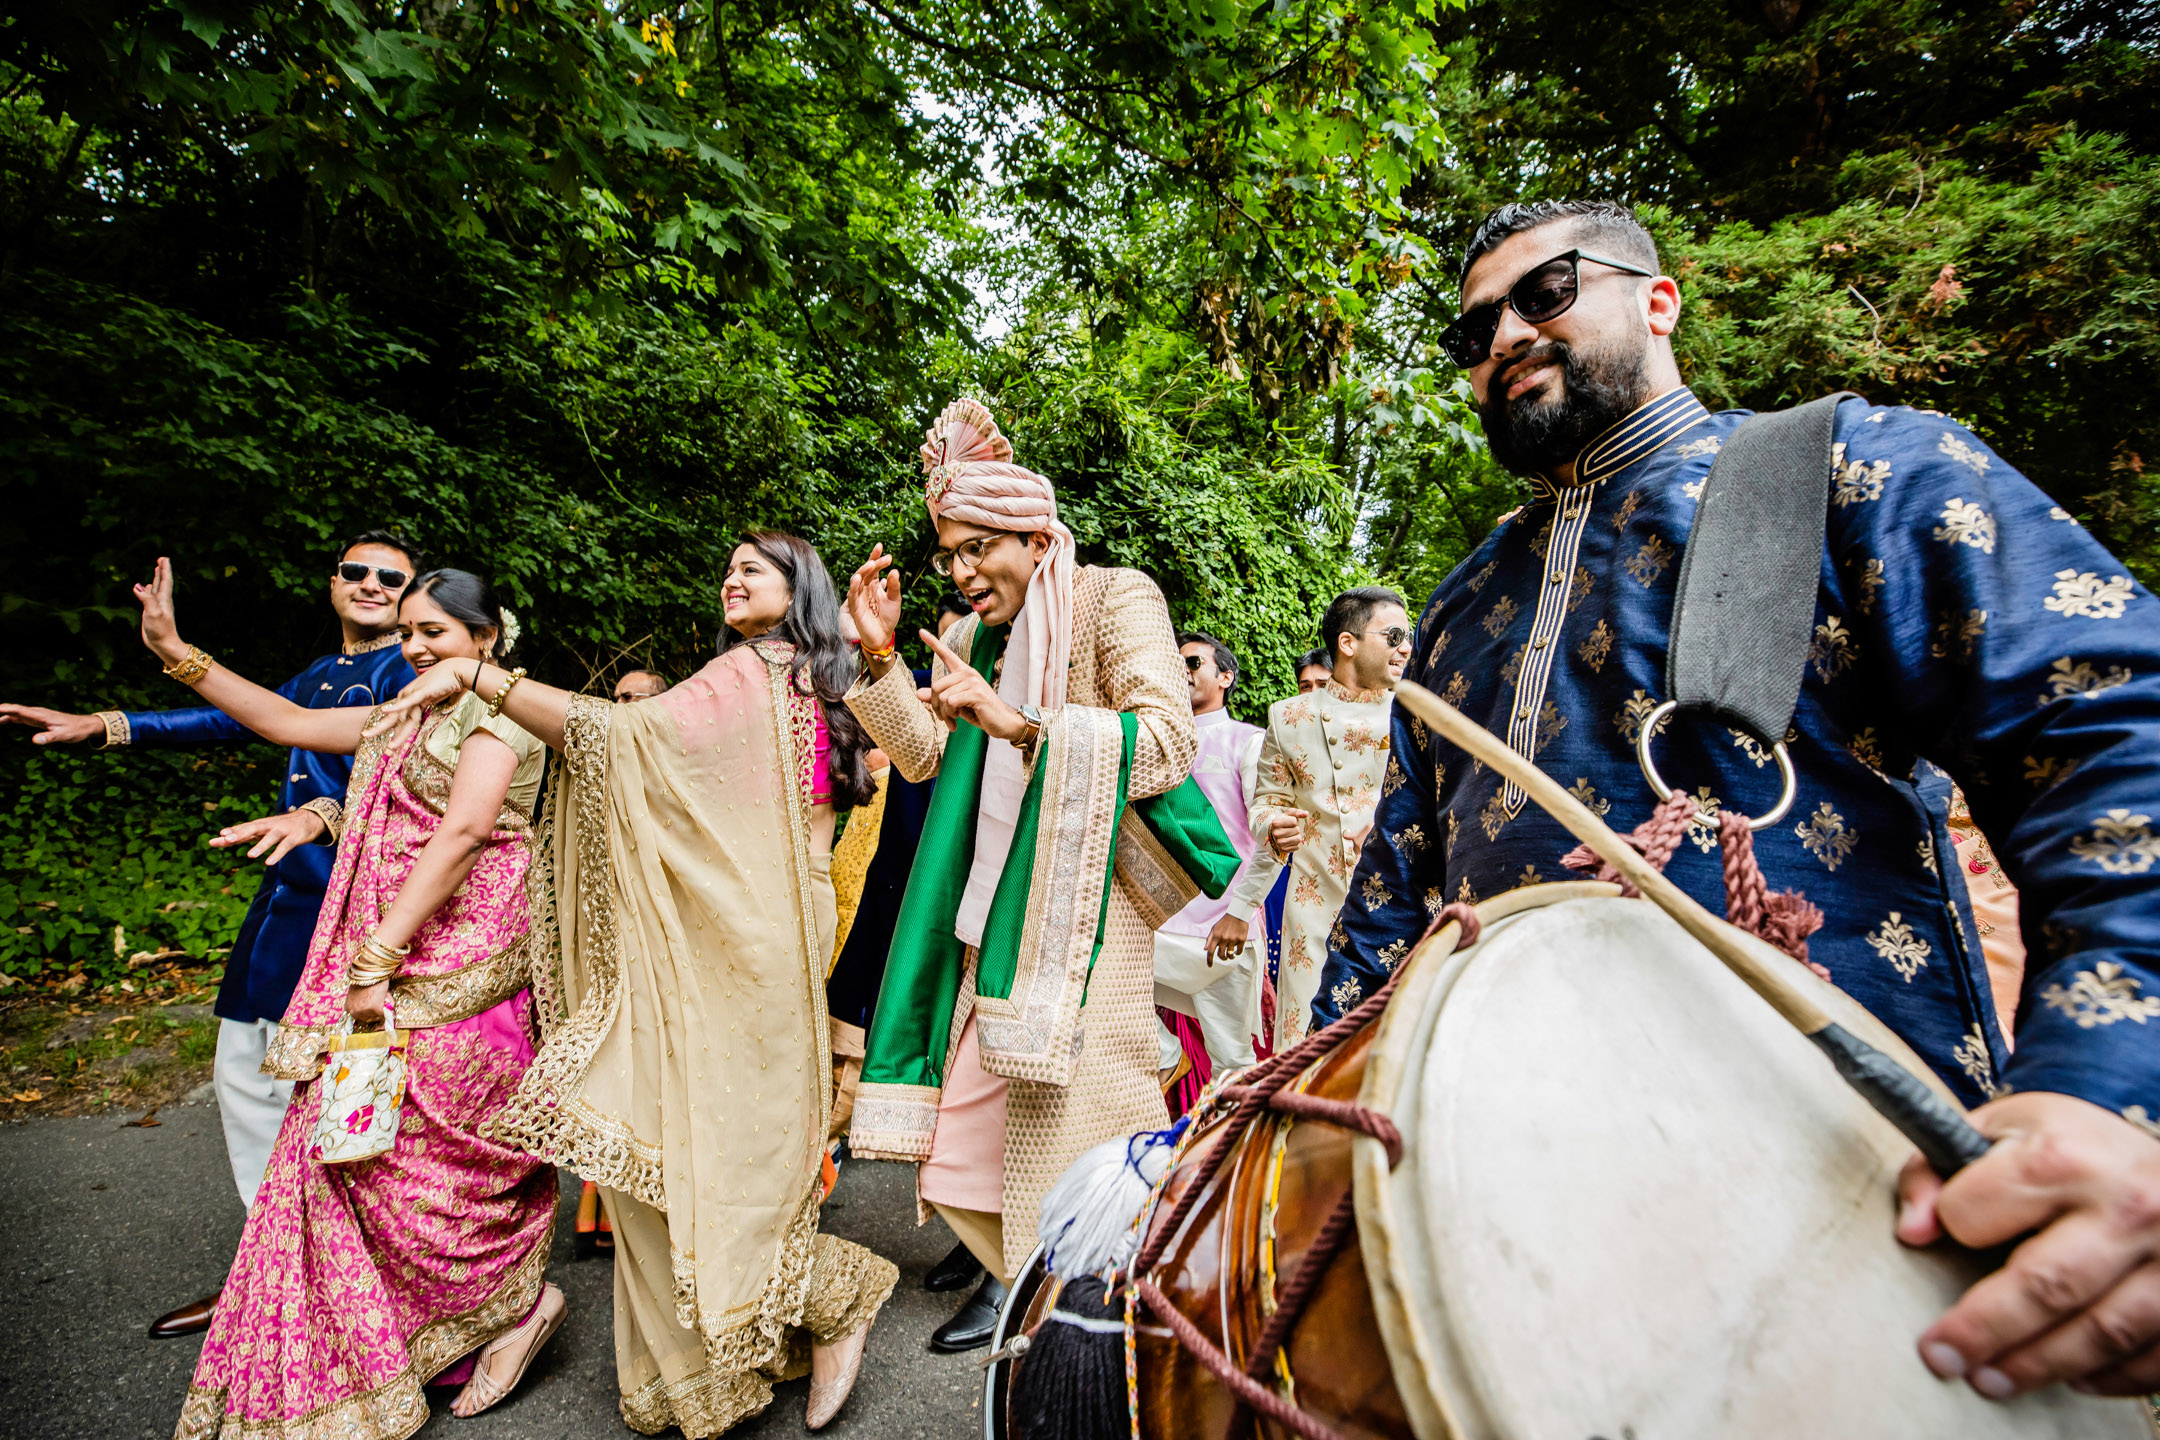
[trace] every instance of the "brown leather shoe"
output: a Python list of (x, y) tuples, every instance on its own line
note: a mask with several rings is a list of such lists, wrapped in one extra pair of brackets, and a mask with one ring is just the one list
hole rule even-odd
[(173, 1338), (201, 1333), (207, 1329), (221, 1292), (217, 1292), (207, 1297), (178, 1308), (158, 1318), (151, 1323), (148, 1333), (151, 1338)]

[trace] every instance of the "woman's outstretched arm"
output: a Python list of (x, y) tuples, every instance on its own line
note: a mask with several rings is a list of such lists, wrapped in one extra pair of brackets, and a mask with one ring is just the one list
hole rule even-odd
[[(372, 931), (372, 938), (393, 949), (408, 945), (419, 928), (463, 883), (495, 829), (517, 767), (517, 754), (509, 745), (486, 731), (476, 731), (463, 742), (440, 826), (422, 850), (397, 895)], [(347, 1010), (357, 1021), (379, 1021), (390, 983), (386, 980), (371, 986), (353, 988), (348, 994)]]
[(499, 712), (553, 749), (562, 749), (570, 692), (530, 679), (520, 679), (505, 697), (503, 690), (511, 681), (511, 671), (488, 662), (463, 659), (441, 661), (425, 671), (382, 707), (384, 716), (371, 733), (381, 733), (426, 708), (453, 703), (462, 692), (470, 689), (492, 704), (500, 699)]
[[(367, 711), (360, 707), (312, 710), (242, 677), (226, 666), (212, 662), (206, 672), (186, 680), (204, 701), (215, 706), (262, 738), (283, 746), (322, 753), (354, 753), (360, 744)], [(169, 558), (159, 557), (152, 584), (132, 587), (143, 608), (142, 637), (147, 646), (169, 670), (187, 659), (193, 647), (179, 638), (173, 604), (173, 578)]]

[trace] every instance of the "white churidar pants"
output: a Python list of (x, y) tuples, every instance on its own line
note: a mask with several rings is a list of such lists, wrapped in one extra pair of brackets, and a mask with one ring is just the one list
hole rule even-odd
[(261, 1067), (279, 1026), (271, 1021), (243, 1022), (221, 1018), (213, 1068), (213, 1083), (234, 1180), (243, 1206), (251, 1207), (265, 1172), (271, 1152), (295, 1084), (262, 1074)]
[[(1209, 1059), (1218, 1070), (1236, 1070), (1256, 1063), (1253, 1038), (1260, 1024), (1259, 945), (1255, 937), (1231, 960), (1208, 965), (1204, 938), (1158, 930), (1155, 935), (1155, 1003), (1198, 1020)], [(1179, 1050), (1175, 1040), (1158, 1020), (1159, 1033), (1164, 1039), (1165, 1069), (1174, 1065)]]

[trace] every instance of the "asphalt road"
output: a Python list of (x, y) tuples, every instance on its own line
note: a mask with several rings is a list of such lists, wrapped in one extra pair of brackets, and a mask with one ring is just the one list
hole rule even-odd
[[(218, 1287), (243, 1224), (213, 1103), (167, 1106), (154, 1129), (129, 1128), (124, 1114), (0, 1124), (0, 1435), (16, 1440), (164, 1440), (170, 1436), (201, 1344), (198, 1338), (150, 1341), (144, 1329), (153, 1316)], [(896, 1260), (903, 1278), (871, 1334), (862, 1377), (846, 1408), (824, 1434), (896, 1440), (974, 1440), (981, 1432), (977, 1355), (932, 1356), (924, 1342), (961, 1297), (922, 1292), (920, 1278), (954, 1243), (940, 1220), (916, 1228), (910, 1172), (897, 1164), (848, 1163), (826, 1208), (827, 1228)], [(574, 1261), (570, 1237), (577, 1184), (566, 1175), (550, 1277), (567, 1292), (570, 1316), (511, 1399), (470, 1421), (449, 1415), (446, 1391), (431, 1391), (437, 1415), (422, 1433), (474, 1440), (633, 1436), (618, 1415), (611, 1325), (612, 1279), (608, 1260)], [(741, 1437), (802, 1436), (808, 1381), (781, 1385), (769, 1409), (729, 1433)]]

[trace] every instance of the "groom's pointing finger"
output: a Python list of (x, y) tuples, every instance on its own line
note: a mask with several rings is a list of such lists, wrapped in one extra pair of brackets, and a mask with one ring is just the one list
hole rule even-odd
[(918, 635), (937, 658), (944, 662), (949, 674), (972, 669), (963, 661), (932, 632), (926, 628), (918, 628)]

